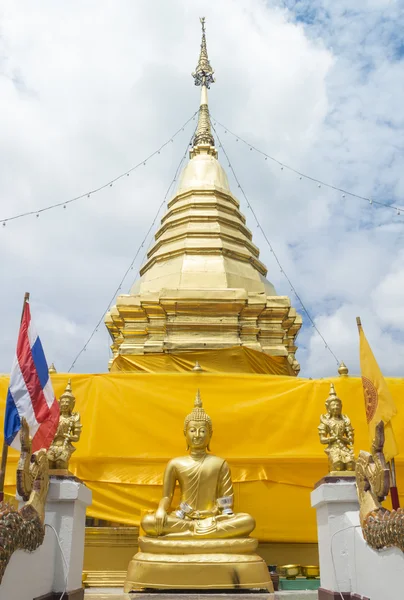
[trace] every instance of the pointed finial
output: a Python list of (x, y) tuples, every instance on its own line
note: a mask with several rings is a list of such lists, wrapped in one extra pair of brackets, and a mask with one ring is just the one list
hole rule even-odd
[(338, 372), (340, 376), (348, 376), (348, 374), (349, 372), (347, 367), (343, 361), (339, 364)]
[(216, 157), (217, 153), (214, 147), (214, 140), (211, 129), (211, 125), (208, 104), (207, 90), (214, 81), (213, 73), (214, 73), (209, 61), (207, 52), (205, 30), (205, 17), (200, 19), (202, 26), (202, 39), (200, 53), (198, 63), (194, 73), (192, 75), (195, 81), (195, 85), (201, 86), (201, 97), (197, 128), (195, 134), (193, 142), (193, 148), (191, 152), (191, 157), (195, 156), (195, 147), (200, 146), (205, 146), (205, 151), (212, 154)]
[(195, 70), (192, 74), (195, 81), (195, 85), (200, 86), (205, 86), (209, 89), (211, 83), (215, 82), (213, 75), (214, 72), (211, 66), (208, 58), (206, 42), (205, 29), (205, 17), (201, 17), (200, 20), (202, 27), (202, 38), (199, 58), (197, 66)]
[(200, 365), (198, 361), (196, 361), (194, 367), (192, 369), (193, 372), (202, 372), (203, 370)]
[(200, 394), (200, 391), (198, 387), (194, 403), (194, 407), (197, 408), (202, 408), (202, 402)]
[(194, 406), (192, 412), (186, 416), (184, 423), (184, 434), (186, 434), (187, 426), (190, 421), (202, 421), (206, 423), (208, 427), (210, 434), (212, 434), (212, 422), (210, 418), (206, 413), (202, 406), (202, 402), (200, 392), (198, 388), (194, 402)]
[(329, 396), (328, 397), (325, 404), (328, 410), (329, 403), (334, 400), (339, 400), (340, 402), (340, 398), (338, 397), (333, 383), (331, 383), (330, 386)]
[(54, 363), (51, 363), (51, 364), (48, 369), (48, 373), (50, 374), (54, 374), (58, 372), (57, 371), (54, 365)]
[(337, 396), (334, 385), (332, 382), (330, 385), (330, 389), (329, 396), (332, 397), (337, 397)]
[(67, 385), (64, 392), (63, 393), (60, 397), (60, 399), (63, 398), (68, 398), (74, 401), (75, 399), (75, 397), (72, 391), (71, 383), (71, 379), (69, 377)]

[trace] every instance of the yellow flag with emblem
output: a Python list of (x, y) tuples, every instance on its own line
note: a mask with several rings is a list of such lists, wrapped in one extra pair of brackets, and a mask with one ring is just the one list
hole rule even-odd
[(391, 420), (397, 412), (394, 401), (362, 328), (361, 322), (359, 317), (357, 317), (357, 322), (360, 340), (360, 363), (367, 421), (369, 428), (369, 435), (371, 444), (375, 437), (375, 429), (377, 424), (382, 420), (385, 424), (385, 434), (384, 453), (387, 461), (389, 461), (397, 455), (399, 451), (392, 427)]

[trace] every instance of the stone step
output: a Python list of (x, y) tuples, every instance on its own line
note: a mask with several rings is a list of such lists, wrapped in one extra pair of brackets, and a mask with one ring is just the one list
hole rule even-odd
[(121, 592), (126, 576), (126, 571), (109, 571), (83, 571), (83, 583), (86, 588), (97, 588), (95, 589), (113, 588), (118, 591), (115, 593)]
[(121, 589), (117, 588), (102, 589), (93, 588), (85, 591), (85, 599), (88, 600), (317, 600), (318, 596), (317, 591), (306, 590), (304, 591), (279, 591), (274, 594), (260, 593), (239, 593), (235, 594), (231, 593), (215, 593), (207, 594), (183, 593), (177, 594), (173, 592), (169, 593), (162, 593), (158, 592), (152, 593), (146, 593), (140, 592), (128, 594), (123, 594)]

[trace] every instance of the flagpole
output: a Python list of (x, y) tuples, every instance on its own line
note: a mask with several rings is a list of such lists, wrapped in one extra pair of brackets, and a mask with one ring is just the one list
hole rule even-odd
[[(0, 502), (3, 502), (4, 498), (4, 489), (6, 466), (8, 454), (8, 444), (4, 438), (1, 457), (0, 472)], [(21, 324), (23, 317), (26, 303), (29, 301), (30, 293), (26, 292), (24, 296), (23, 306), (22, 309), (20, 323)]]
[(396, 479), (395, 460), (396, 459), (392, 458), (389, 463), (391, 479), (390, 491), (392, 504), (392, 509), (397, 510), (400, 506), (398, 491), (396, 483)]

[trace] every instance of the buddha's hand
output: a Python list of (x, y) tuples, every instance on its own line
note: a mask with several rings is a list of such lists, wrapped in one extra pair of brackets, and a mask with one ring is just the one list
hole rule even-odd
[(162, 534), (166, 521), (167, 517), (167, 513), (164, 507), (159, 507), (156, 512), (155, 519), (155, 527), (157, 535), (158, 536)]

